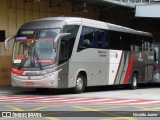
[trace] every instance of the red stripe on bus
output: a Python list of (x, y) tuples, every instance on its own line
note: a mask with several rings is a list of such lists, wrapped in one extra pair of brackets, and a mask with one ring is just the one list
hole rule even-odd
[(23, 75), (24, 71), (13, 68), (11, 68), (11, 72), (17, 75)]
[(128, 84), (129, 82), (129, 80), (133, 66), (133, 55), (132, 53), (129, 64), (126, 75), (124, 82), (124, 84)]

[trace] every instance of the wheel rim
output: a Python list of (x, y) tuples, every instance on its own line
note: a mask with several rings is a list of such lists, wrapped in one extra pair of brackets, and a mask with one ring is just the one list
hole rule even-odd
[(133, 78), (133, 86), (136, 87), (137, 85), (137, 80), (135, 76)]
[(76, 82), (77, 86), (77, 90), (82, 90), (83, 86), (83, 82), (82, 78), (79, 77), (77, 80), (77, 84)]

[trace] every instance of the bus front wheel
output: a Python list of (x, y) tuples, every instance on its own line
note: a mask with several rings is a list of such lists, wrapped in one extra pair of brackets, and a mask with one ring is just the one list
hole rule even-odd
[(129, 84), (130, 89), (136, 89), (138, 85), (138, 78), (136, 73), (133, 73), (130, 85)]
[(76, 87), (74, 88), (74, 92), (77, 93), (82, 93), (84, 91), (85, 85), (85, 77), (83, 75), (79, 74), (77, 77), (76, 82)]

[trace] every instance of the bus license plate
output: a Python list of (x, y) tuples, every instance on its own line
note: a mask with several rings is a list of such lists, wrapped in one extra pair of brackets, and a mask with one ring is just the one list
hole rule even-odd
[(34, 84), (34, 82), (26, 82), (26, 85), (29, 86), (33, 86)]

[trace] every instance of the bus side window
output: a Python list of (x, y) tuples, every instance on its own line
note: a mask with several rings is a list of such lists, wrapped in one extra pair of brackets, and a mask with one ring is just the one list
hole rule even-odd
[(108, 33), (104, 30), (99, 29), (95, 28), (87, 27), (83, 27), (83, 29), (82, 29), (79, 43), (77, 51), (78, 52), (85, 49), (90, 48), (94, 48), (105, 49), (109, 47), (107, 47), (108, 45), (107, 38), (107, 34), (105, 33)]
[(122, 33), (122, 49), (126, 51), (132, 51), (134, 50), (133, 46), (134, 48), (132, 41), (133, 35), (128, 33)]
[(119, 32), (114, 31), (110, 31), (109, 34), (109, 45), (110, 47), (108, 48), (115, 50), (122, 50), (122, 42), (121, 33)]
[(81, 34), (79, 43), (77, 51), (78, 52), (87, 48), (93, 48), (95, 45), (94, 38), (95, 40), (95, 33), (94, 29), (96, 28), (83, 27)]
[(145, 37), (146, 45), (146, 51), (153, 51), (153, 38), (145, 36), (147, 37)]
[(142, 37), (139, 35), (134, 35), (134, 40), (133, 38), (134, 44), (134, 51), (138, 52), (139, 50), (139, 52), (142, 51)]
[(98, 48), (102, 49), (106, 49), (107, 47), (106, 33), (107, 32), (103, 30), (99, 30), (98, 37)]
[(105, 31), (102, 37), (102, 47), (103, 49), (107, 49), (108, 44), (107, 41), (107, 35)]

